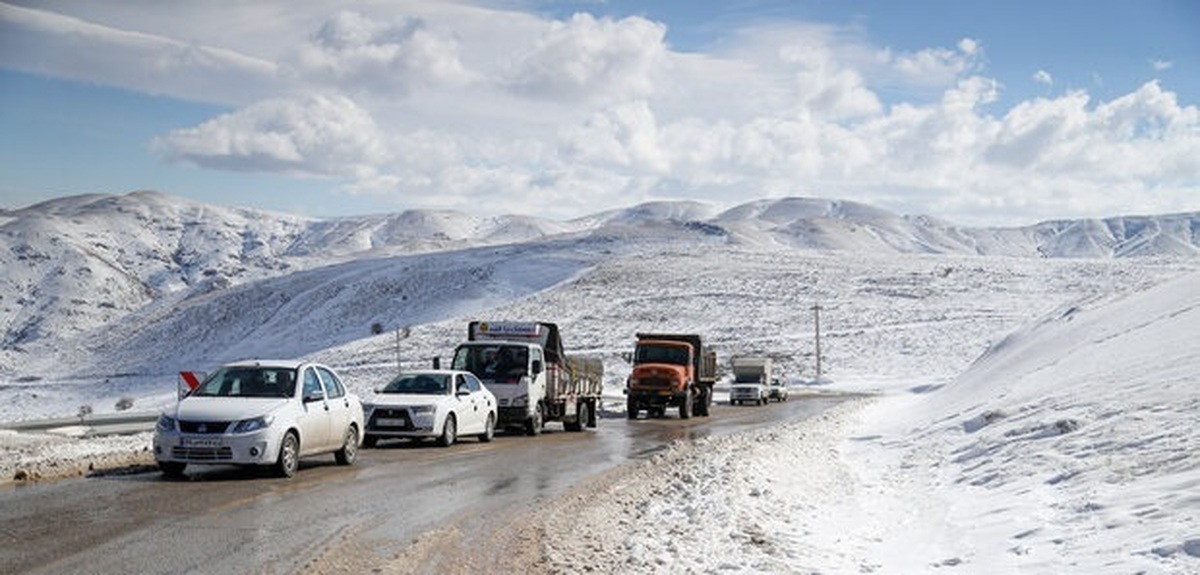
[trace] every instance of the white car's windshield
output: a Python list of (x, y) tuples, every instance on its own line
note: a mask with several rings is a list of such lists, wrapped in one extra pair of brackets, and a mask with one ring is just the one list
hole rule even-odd
[(288, 398), (293, 396), (295, 391), (295, 370), (287, 368), (253, 366), (255, 367), (224, 367), (215, 372), (190, 394), (190, 396), (207, 397), (243, 397)]
[(445, 374), (402, 374), (394, 379), (381, 389), (380, 393), (446, 395), (449, 391), (449, 376)]

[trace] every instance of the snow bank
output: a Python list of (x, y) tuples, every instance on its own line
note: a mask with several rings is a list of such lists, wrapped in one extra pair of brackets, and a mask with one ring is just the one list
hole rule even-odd
[(81, 437), (67, 428), (55, 433), (20, 433), (10, 430), (0, 429), (0, 485), (13, 481), (24, 482), (85, 476), (100, 473), (127, 473), (147, 471), (154, 465), (154, 458), (150, 452), (151, 434), (147, 432), (133, 435), (105, 437)]
[(1200, 573), (1200, 471), (1193, 447), (1198, 443), (1196, 373), (1200, 373), (1200, 292), (1194, 275), (1099, 308), (1068, 307), (1010, 335), (950, 384), (849, 402), (816, 417), (776, 429), (678, 444), (659, 456), (603, 479), (556, 503), (544, 523), (544, 571), (567, 573), (763, 573), (786, 572), (871, 573)]

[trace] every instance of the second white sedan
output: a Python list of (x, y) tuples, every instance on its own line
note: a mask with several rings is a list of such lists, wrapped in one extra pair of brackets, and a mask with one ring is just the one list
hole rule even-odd
[(363, 445), (371, 448), (382, 438), (436, 438), (441, 446), (449, 446), (456, 442), (458, 437), (472, 435), (484, 442), (491, 441), (494, 435), (497, 413), (496, 399), (473, 374), (464, 371), (448, 370), (427, 370), (402, 373), (380, 388), (363, 405), (366, 426)]

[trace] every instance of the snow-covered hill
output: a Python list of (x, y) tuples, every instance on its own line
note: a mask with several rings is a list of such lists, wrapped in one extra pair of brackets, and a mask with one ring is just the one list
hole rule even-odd
[[(153, 411), (174, 396), (175, 372), (251, 356), (310, 357), (337, 367), (353, 391), (363, 393), (395, 372), (397, 359), (410, 368), (449, 353), (471, 319), (539, 319), (559, 322), (568, 348), (604, 360), (610, 412), (622, 410), (619, 388), (630, 367), (622, 359), (638, 330), (702, 332), (722, 360), (736, 353), (772, 354), (799, 396), (841, 391), (870, 392), (873, 397), (779, 429), (676, 444), (652, 461), (632, 466), (599, 498), (591, 485), (585, 506), (541, 515), (550, 571), (573, 570), (563, 558), (591, 557), (597, 572), (1062, 573), (1196, 573), (1200, 568), (1200, 504), (1192, 494), (1200, 483), (1196, 441), (1200, 258), (1194, 256), (1196, 215), (1043, 223), (1029, 228), (971, 230), (924, 217), (903, 217), (847, 202), (800, 199), (754, 202), (719, 213), (698, 204), (651, 204), (560, 224), (525, 218), (482, 220), (443, 211), (327, 221), (201, 206), (157, 194), (73, 198), (0, 215), (4, 339), (0, 421), (76, 414), (82, 405), (104, 413), (127, 397), (137, 410)], [(0, 474), (106, 453), (145, 458), (146, 437), (74, 441), (0, 434)], [(820, 305), (825, 383), (814, 385), (814, 305)]]
[(849, 402), (817, 417), (775, 429), (682, 443), (575, 498), (566, 498), (541, 515), (536, 528), (557, 536), (546, 539), (549, 572), (571, 571), (581, 554), (591, 558), (596, 573), (764, 573), (1183, 574), (1200, 573), (1200, 516), (1197, 414), (1200, 410), (1195, 374), (1200, 372), (1200, 292), (1196, 273), (1116, 299), (1087, 299), (1058, 307), (999, 339), (965, 371), (944, 384), (939, 378), (914, 378), (881, 387), (878, 380), (841, 379), (834, 388), (882, 391), (865, 406)]
[[(1021, 287), (1013, 297), (996, 292), (1015, 278), (1064, 274), (1043, 280), (1053, 294), (1071, 285), (1099, 293), (1129, 288), (1118, 276), (1147, 274), (1128, 280), (1143, 286), (1181, 265), (1147, 256), (1192, 256), (1197, 252), (1199, 215), (1118, 218), (1091, 222), (1053, 222), (1012, 229), (964, 229), (933, 218), (901, 216), (853, 202), (798, 198), (754, 201), (722, 212), (698, 202), (657, 202), (560, 223), (523, 216), (477, 217), (450, 211), (427, 211), (327, 220), (204, 205), (152, 191), (66, 198), (3, 213), (0, 223), (0, 392), (30, 395), (91, 384), (130, 394), (177, 371), (253, 355), (289, 356), (324, 353), (371, 340), (372, 325), (392, 329), (459, 321), (573, 278), (597, 278), (610, 269), (624, 269), (588, 299), (513, 317), (561, 318), (614, 300), (611, 294), (634, 290), (623, 303), (595, 320), (627, 330), (596, 346), (611, 350), (647, 322), (662, 323), (679, 317), (657, 309), (693, 298), (710, 306), (677, 327), (731, 333), (721, 318), (726, 309), (745, 309), (736, 327), (755, 320), (754, 338), (793, 345), (799, 336), (780, 336), (778, 323), (818, 298), (832, 306), (847, 300), (863, 339), (893, 337), (892, 324), (906, 321), (892, 306), (903, 302), (943, 318), (975, 315), (973, 288), (1006, 300), (996, 317), (1024, 317)], [(902, 266), (881, 273), (869, 259), (911, 253)], [(890, 345), (862, 348), (862, 357), (884, 354)], [(1116, 265), (1116, 256), (1140, 256), (1138, 264)], [(1089, 268), (1084, 280), (1063, 268)], [(444, 352), (439, 341), (418, 353)], [(977, 341), (964, 339), (959, 345), (976, 352)], [(921, 260), (921, 254), (939, 254), (949, 260)], [(668, 304), (648, 296), (666, 290)]]

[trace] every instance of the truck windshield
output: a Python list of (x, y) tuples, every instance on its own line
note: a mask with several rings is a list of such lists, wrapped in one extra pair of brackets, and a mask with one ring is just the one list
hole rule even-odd
[(635, 354), (635, 364), (650, 363), (656, 363), (682, 365), (689, 365), (689, 354), (687, 348), (678, 346), (652, 345), (638, 345)]
[(295, 370), (287, 368), (261, 367), (223, 367), (207, 378), (202, 384), (188, 395), (198, 397), (245, 397), (290, 398), (295, 394)]
[(517, 383), (527, 373), (528, 359), (528, 348), (524, 346), (510, 345), (470, 345), (460, 347), (456, 352), (452, 365), (452, 369), (469, 371), (485, 382), (502, 383)]
[(761, 374), (746, 374), (744, 373), (735, 375), (735, 383), (763, 383)]

